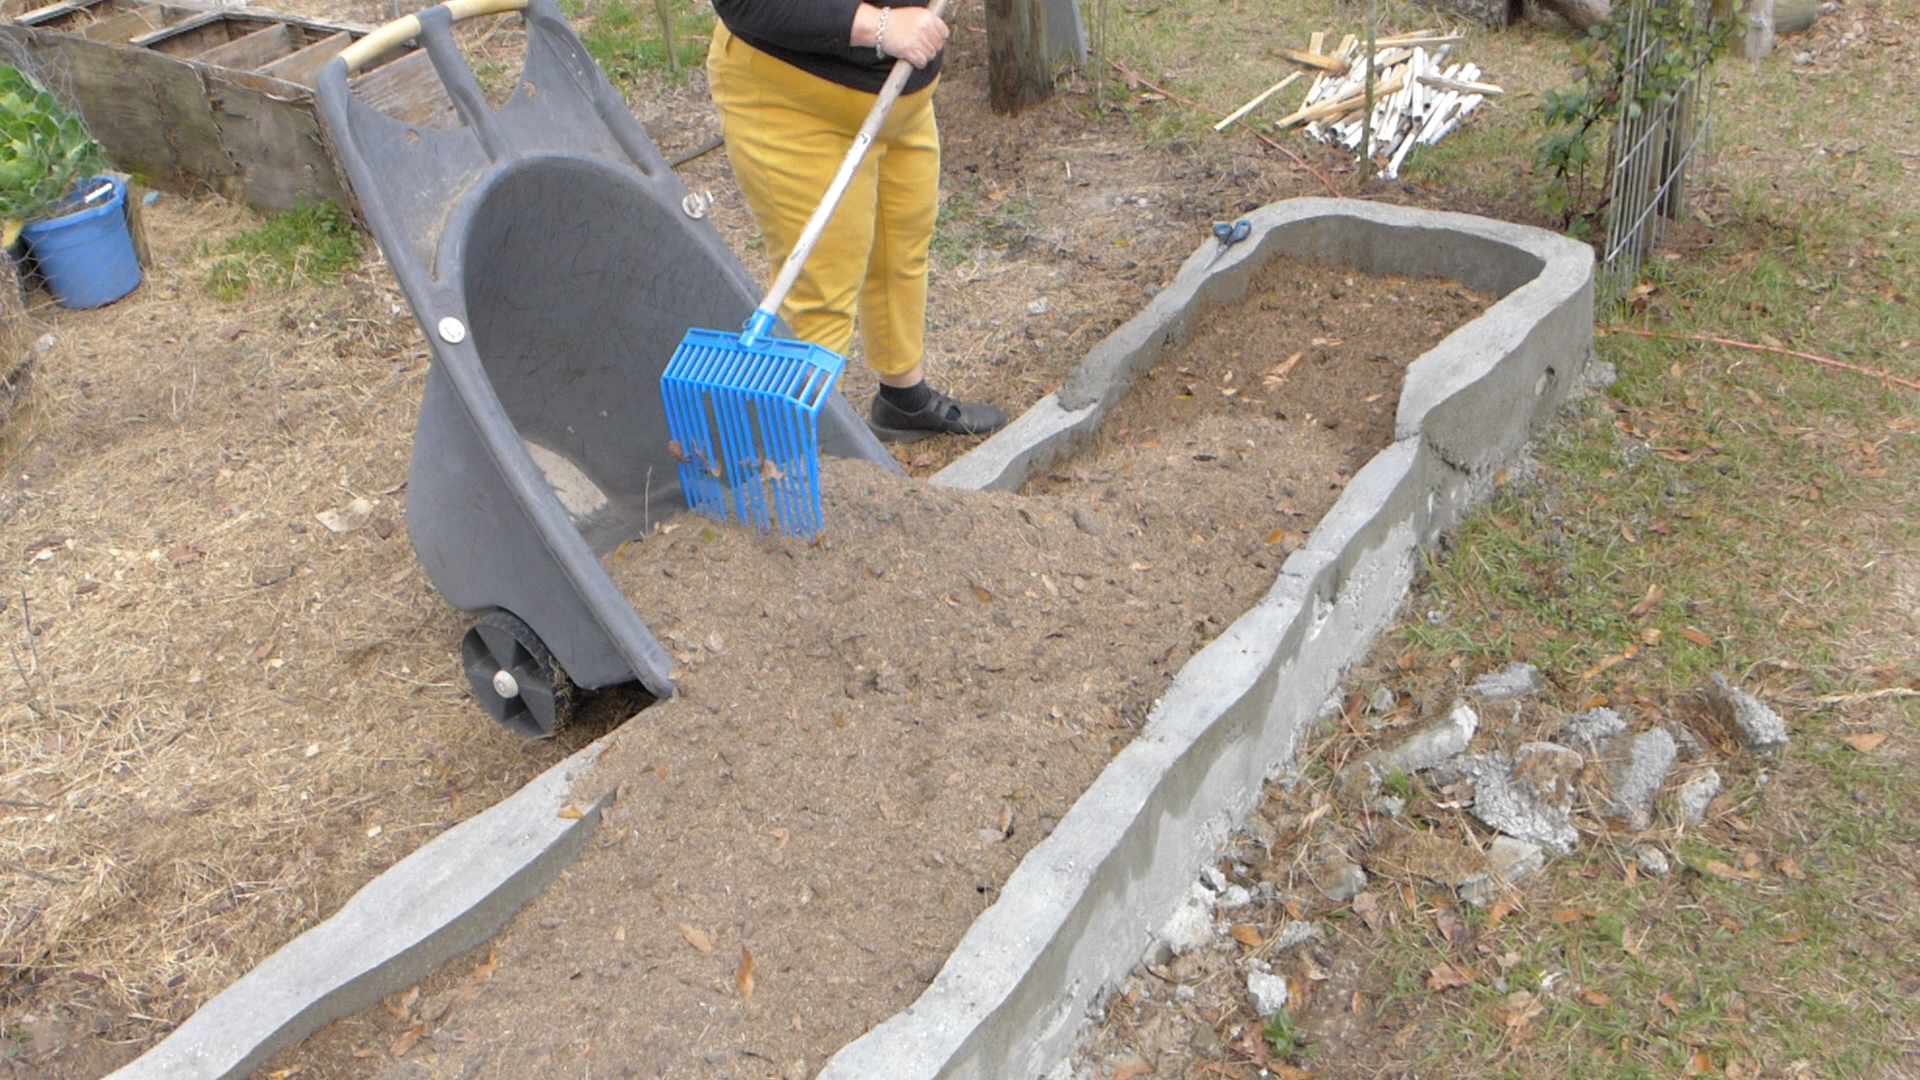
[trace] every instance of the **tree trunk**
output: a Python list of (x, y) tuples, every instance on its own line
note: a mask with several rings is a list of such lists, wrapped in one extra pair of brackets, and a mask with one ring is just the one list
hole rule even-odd
[(1087, 53), (1076, 0), (985, 0), (988, 43), (990, 106), (996, 114), (1013, 115), (1052, 96), (1053, 76), (1058, 64), (1083, 62)]
[(1560, 16), (1577, 30), (1584, 31), (1606, 19), (1610, 13), (1610, 0), (1536, 0), (1539, 6)]

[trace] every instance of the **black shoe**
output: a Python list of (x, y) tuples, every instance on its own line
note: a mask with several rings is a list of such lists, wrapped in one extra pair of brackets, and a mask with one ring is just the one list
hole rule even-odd
[(981, 435), (997, 431), (1009, 422), (1005, 412), (990, 404), (961, 402), (930, 388), (929, 400), (921, 409), (909, 412), (876, 395), (871, 402), (868, 423), (878, 438), (887, 442), (903, 442), (917, 440), (938, 434)]

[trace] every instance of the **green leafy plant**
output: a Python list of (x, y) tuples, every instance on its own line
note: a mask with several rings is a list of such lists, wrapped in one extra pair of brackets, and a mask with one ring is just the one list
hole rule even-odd
[(1273, 1052), (1284, 1057), (1296, 1059), (1307, 1055), (1311, 1049), (1305, 1034), (1295, 1028), (1290, 1014), (1282, 1010), (1275, 1013), (1264, 1025), (1262, 1032)]
[(4, 242), (10, 246), (22, 224), (53, 213), (78, 182), (106, 170), (103, 153), (80, 119), (18, 69), (0, 63), (0, 220), (6, 221)]
[[(1613, 16), (1590, 28), (1587, 37), (1572, 45), (1569, 58), (1577, 80), (1570, 90), (1547, 90), (1540, 108), (1546, 132), (1535, 144), (1534, 167), (1546, 178), (1537, 202), (1542, 210), (1559, 218), (1563, 228), (1576, 237), (1589, 237), (1604, 207), (1610, 178), (1602, 137), (1624, 113), (1631, 118), (1652, 107), (1669, 106), (1691, 90), (1692, 81), (1728, 40), (1730, 22), (1712, 20), (1709, 10), (1686, 1), (1642, 2), (1615, 7)], [(1646, 36), (1640, 50), (1635, 51), (1635, 11), (1644, 21)]]
[(302, 282), (327, 285), (358, 263), (362, 250), (361, 238), (346, 212), (332, 202), (317, 205), (297, 204), (293, 209), (272, 215), (261, 226), (232, 237), (213, 250), (218, 257), (208, 271), (204, 287), (217, 298), (230, 303), (255, 287), (285, 287)]

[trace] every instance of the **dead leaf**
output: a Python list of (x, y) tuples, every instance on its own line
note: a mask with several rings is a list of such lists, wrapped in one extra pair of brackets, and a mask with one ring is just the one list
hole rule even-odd
[(1427, 989), (1441, 991), (1469, 986), (1473, 981), (1471, 973), (1460, 969), (1449, 963), (1442, 963), (1431, 968), (1426, 981)]
[(1642, 630), (1641, 641), (1649, 647), (1658, 647), (1663, 639), (1663, 633), (1658, 627), (1649, 627)]
[(790, 829), (783, 827), (771, 829), (771, 835), (776, 839), (776, 850), (784, 849), (787, 845), (791, 837), (791, 833)]
[(1612, 1003), (1608, 995), (1600, 991), (1589, 988), (1582, 988), (1577, 995), (1580, 1000), (1591, 1006), (1602, 1008), (1610, 1007)]
[(1142, 1059), (1136, 1059), (1118, 1068), (1112, 1075), (1112, 1080), (1137, 1080), (1137, 1078), (1154, 1075), (1155, 1071), (1153, 1066)]
[(1713, 1071), (1713, 1066), (1710, 1058), (1703, 1049), (1695, 1048), (1690, 1055), (1684, 1074), (1688, 1076), (1698, 1076)]
[(1506, 996), (1502, 1003), (1500, 1014), (1507, 1031), (1507, 1037), (1512, 1041), (1518, 1042), (1525, 1041), (1530, 1035), (1530, 1021), (1545, 1012), (1545, 1005), (1532, 993), (1522, 990), (1516, 990)]
[(1378, 896), (1370, 891), (1364, 891), (1352, 897), (1351, 906), (1353, 911), (1370, 930), (1379, 930), (1382, 916)]
[(405, 1057), (426, 1032), (426, 1024), (422, 1022), (414, 1025), (402, 1032), (391, 1045), (389, 1051), (390, 1055), (395, 1058)]
[(1680, 1015), (1681, 1009), (1676, 1000), (1669, 993), (1662, 991), (1656, 998), (1656, 1002), (1676, 1017)]
[(1268, 1072), (1284, 1080), (1313, 1080), (1316, 1075), (1313, 1071), (1278, 1062), (1269, 1061), (1267, 1068)]
[(167, 557), (176, 567), (198, 561), (204, 557), (204, 552), (190, 543), (181, 543), (170, 550)]
[(403, 993), (383, 999), (382, 1004), (386, 1011), (397, 1020), (404, 1022), (408, 1020), (413, 1006), (417, 1001), (420, 995), (419, 987), (415, 986)]
[(1591, 910), (1575, 908), (1563, 908), (1555, 910), (1551, 917), (1554, 922), (1564, 925), (1570, 924), (1585, 918), (1593, 917), (1596, 913)]
[(577, 808), (569, 806), (560, 809), (557, 814), (557, 818), (568, 820), (581, 820), (584, 816), (583, 812)]
[(678, 926), (678, 931), (688, 944), (703, 954), (711, 954), (713, 947), (713, 941), (710, 934), (704, 930), (686, 922), (680, 922)]
[(973, 594), (977, 601), (983, 604), (988, 604), (993, 600), (994, 595), (991, 591), (975, 582), (970, 581), (969, 586)]
[(1881, 731), (1861, 733), (1844, 737), (1842, 741), (1862, 753), (1870, 753), (1875, 751), (1890, 738), (1890, 732)]
[(1635, 620), (1645, 617), (1659, 604), (1664, 595), (1664, 588), (1656, 583), (1650, 586), (1645, 596), (1628, 611), (1628, 617)]
[(485, 983), (497, 969), (498, 965), (497, 949), (490, 948), (486, 962), (476, 967), (471, 974), (472, 980), (476, 983)]
[(1759, 880), (1762, 875), (1757, 871), (1740, 869), (1718, 860), (1707, 860), (1703, 865), (1703, 869), (1709, 874), (1726, 880), (1741, 881), (1748, 881)]
[(1249, 947), (1256, 948), (1262, 944), (1262, 936), (1256, 928), (1247, 924), (1236, 924), (1229, 928), (1229, 935), (1237, 941)]
[(1489, 933), (1497, 928), (1507, 915), (1513, 910), (1514, 902), (1510, 897), (1503, 896), (1492, 905), (1488, 910), (1486, 921), (1486, 928)]
[(364, 498), (355, 498), (346, 506), (322, 511), (316, 514), (314, 518), (330, 531), (337, 534), (351, 532), (366, 524), (373, 512), (373, 504)]
[(1788, 878), (1795, 880), (1804, 880), (1805, 876), (1804, 872), (1797, 862), (1788, 856), (1778, 856), (1774, 862), (1774, 869)]
[(754, 990), (754, 974), (755, 962), (750, 950), (743, 946), (741, 950), (741, 958), (735, 974), (737, 989), (742, 1000), (751, 998)]
[(1579, 678), (1583, 680), (1590, 680), (1609, 669), (1622, 663), (1631, 658), (1629, 653), (1619, 653), (1604, 657), (1594, 665), (1581, 673)]
[(1711, 648), (1715, 646), (1714, 640), (1703, 632), (1689, 625), (1679, 632), (1682, 637), (1698, 646), (1705, 648)]
[(1803, 929), (1790, 932), (1776, 939), (1777, 944), (1794, 944), (1807, 939), (1809, 933)]

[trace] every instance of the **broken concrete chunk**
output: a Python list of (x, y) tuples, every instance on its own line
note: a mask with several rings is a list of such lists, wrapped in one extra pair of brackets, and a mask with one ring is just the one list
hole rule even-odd
[(1771, 752), (1789, 743), (1789, 734), (1784, 720), (1772, 709), (1753, 695), (1732, 685), (1722, 674), (1715, 673), (1706, 692), (1707, 699), (1722, 721), (1735, 728), (1748, 748), (1762, 753)]
[(1323, 928), (1316, 922), (1297, 920), (1290, 920), (1282, 929), (1269, 947), (1275, 952), (1287, 949), (1311, 940), (1317, 940), (1323, 936)]
[(1540, 846), (1505, 835), (1494, 838), (1487, 853), (1489, 869), (1471, 876), (1459, 883), (1457, 890), (1462, 899), (1477, 906), (1485, 906), (1498, 896), (1501, 891), (1540, 870), (1545, 865), (1545, 854)]
[(1594, 753), (1604, 753), (1608, 743), (1626, 732), (1627, 726), (1624, 720), (1610, 708), (1601, 707), (1578, 713), (1571, 717), (1562, 730), (1568, 740)]
[(1681, 761), (1691, 761), (1699, 759), (1704, 753), (1704, 749), (1696, 736), (1685, 724), (1676, 721), (1666, 725), (1666, 729), (1674, 737)]
[(1374, 692), (1369, 701), (1367, 708), (1369, 712), (1375, 715), (1382, 715), (1392, 712), (1397, 703), (1396, 696), (1392, 690), (1386, 687), (1380, 687)]
[(1716, 769), (1709, 768), (1703, 773), (1699, 774), (1680, 786), (1674, 797), (1675, 808), (1686, 823), (1697, 827), (1705, 823), (1709, 805), (1720, 791), (1722, 780)]
[(1149, 949), (1150, 958), (1158, 954), (1154, 962), (1160, 962), (1168, 954), (1176, 955), (1211, 943), (1216, 933), (1212, 910), (1215, 894), (1200, 883), (1196, 881), (1175, 911), (1154, 935), (1154, 946)]
[(1677, 748), (1672, 736), (1664, 729), (1654, 729), (1635, 737), (1627, 760), (1614, 770), (1612, 799), (1604, 812), (1606, 816), (1624, 822), (1629, 828), (1637, 831), (1648, 827), (1654, 800), (1675, 761)]
[(1476, 755), (1459, 759), (1444, 770), (1471, 779), (1474, 789), (1473, 815), (1484, 823), (1505, 835), (1535, 844), (1562, 855), (1572, 852), (1580, 837), (1571, 820), (1572, 779), (1585, 764), (1579, 753), (1553, 743), (1525, 743), (1512, 760), (1501, 754)]
[(1308, 869), (1308, 875), (1317, 889), (1330, 901), (1341, 904), (1366, 889), (1367, 881), (1365, 870), (1342, 855), (1328, 855), (1315, 859)]
[(1537, 692), (1540, 687), (1539, 673), (1533, 665), (1514, 661), (1499, 671), (1485, 673), (1475, 679), (1468, 689), (1468, 694), (1487, 702), (1505, 701), (1527, 696)]
[(1396, 773), (1410, 774), (1440, 765), (1464, 752), (1478, 728), (1479, 718), (1472, 708), (1458, 701), (1446, 717), (1420, 730), (1396, 746), (1371, 752), (1347, 768), (1342, 776), (1342, 785), (1348, 787), (1365, 781), (1371, 790), (1386, 778)]
[(1654, 847), (1640, 847), (1636, 853), (1640, 871), (1651, 876), (1665, 876), (1670, 870), (1670, 863), (1665, 853)]
[(1247, 996), (1249, 1004), (1261, 1019), (1269, 1019), (1281, 1011), (1286, 1005), (1288, 998), (1287, 980), (1283, 977), (1257, 971), (1250, 971), (1247, 976)]

